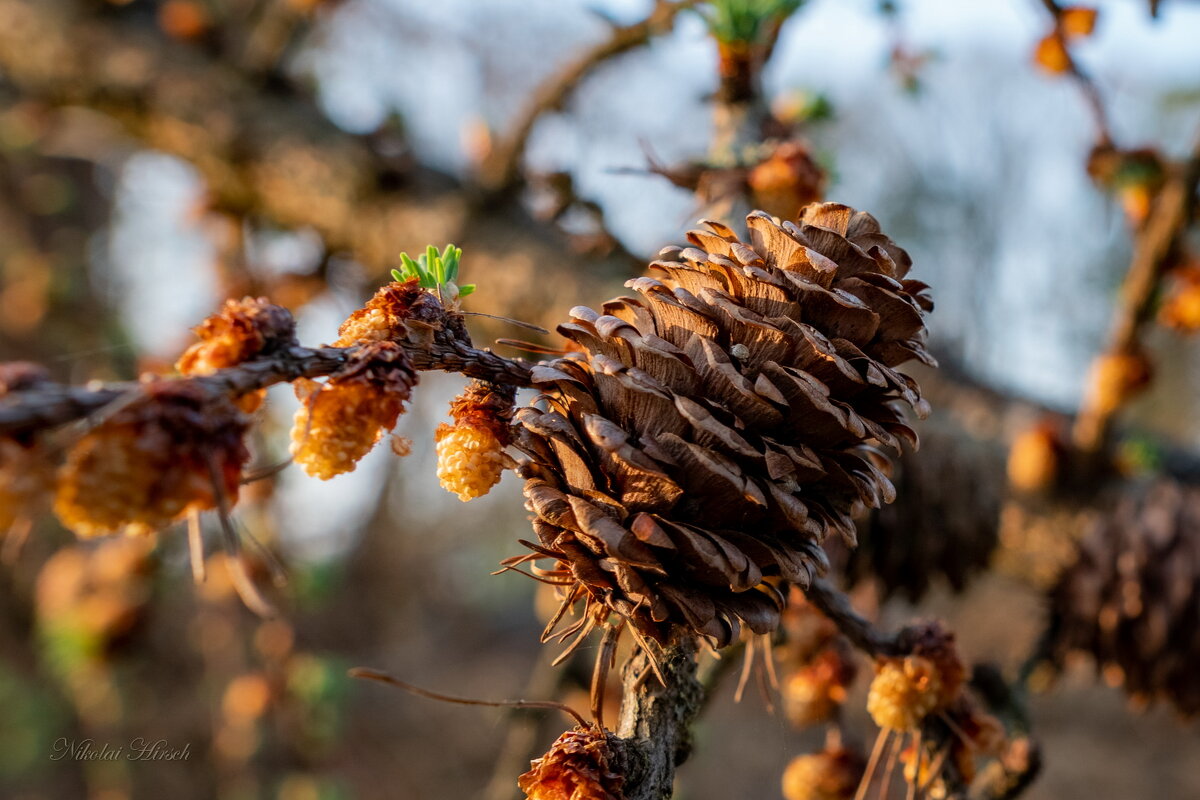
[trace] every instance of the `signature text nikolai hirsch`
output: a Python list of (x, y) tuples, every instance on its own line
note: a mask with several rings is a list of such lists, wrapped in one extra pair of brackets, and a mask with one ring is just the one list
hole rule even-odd
[(186, 743), (181, 747), (171, 744), (164, 739), (148, 740), (140, 737), (132, 740), (126, 744), (98, 743), (93, 739), (70, 739), (62, 736), (53, 742), (50, 756), (51, 760), (69, 759), (79, 761), (173, 761), (188, 760), (190, 756), (190, 743)]

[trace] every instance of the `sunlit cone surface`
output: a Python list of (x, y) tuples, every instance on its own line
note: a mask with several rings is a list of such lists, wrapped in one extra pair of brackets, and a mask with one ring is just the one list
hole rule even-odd
[(647, 637), (664, 642), (676, 628), (698, 633), (722, 647), (737, 638), (742, 623), (761, 634), (777, 626), (783, 597), (762, 579), (773, 574), (804, 585), (826, 566), (820, 540), (831, 532), (854, 540), (853, 513), (893, 500), (893, 488), (884, 473), (889, 461), (877, 447), (916, 439), (902, 417), (902, 404), (926, 410), (914, 381), (893, 369), (914, 356), (926, 361), (924, 315), (931, 307), (924, 283), (904, 279), (911, 261), (866, 214), (835, 203), (807, 206), (797, 224), (780, 224), (760, 212), (750, 215), (748, 243), (719, 223), (689, 234), (692, 248), (670, 248), (652, 266), (656, 275), (628, 282), (635, 295), (609, 301), (599, 313), (579, 306), (559, 329), (582, 351), (533, 369), (545, 405), (518, 411), (516, 444), (532, 458), (522, 472), (540, 553), (558, 560), (551, 575), (574, 583), (566, 598), (584, 596), (588, 612), (604, 603)]
[(404, 349), (398, 345), (387, 341), (374, 341), (354, 352), (344, 367), (322, 384), (312, 381), (296, 381), (295, 386), (301, 405), (295, 415), (291, 434), (293, 459), (310, 475), (325, 480), (354, 469), (356, 465), (395, 424), (417, 381), (417, 376)]
[(532, 762), (531, 769), (519, 777), (518, 784), (529, 800), (622, 800), (623, 776), (614, 770), (612, 749), (609, 740), (610, 734), (593, 729), (576, 729), (562, 734), (555, 742), (548, 753)]
[(248, 424), (244, 414), (225, 396), (213, 396), (188, 383), (163, 381), (146, 384), (141, 390), (144, 395), (112, 415), (73, 445), (59, 474), (54, 509), (61, 522), (80, 536), (97, 536), (125, 529), (131, 533), (149, 533), (184, 518), (189, 511), (218, 508), (218, 491), (222, 492), (231, 506), (236, 501), (242, 468), (249, 458), (243, 439)]
[(515, 391), (512, 387), (504, 387), (477, 380), (450, 404), (454, 425), (441, 424), (436, 431), (437, 472), (441, 486), (465, 501), (484, 495), (499, 481), (503, 470), (510, 461), (503, 451), (512, 438), (510, 429)]
[(1125, 690), (1139, 700), (1165, 699), (1189, 717), (1200, 712), (1200, 573), (1200, 491), (1165, 483), (1151, 487), (1142, 497), (1126, 499), (1114, 512), (1099, 519), (1081, 544), (1079, 559), (1065, 571), (1050, 593), (1054, 657), (1061, 662), (1074, 650), (1091, 654), (1108, 679), (1119, 680)]

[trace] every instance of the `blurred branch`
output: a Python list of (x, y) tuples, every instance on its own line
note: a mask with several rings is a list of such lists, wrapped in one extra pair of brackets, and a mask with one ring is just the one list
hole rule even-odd
[(510, 190), (521, 182), (521, 166), (528, 140), (536, 123), (544, 114), (561, 108), (566, 99), (595, 69), (614, 57), (647, 44), (653, 37), (667, 34), (673, 30), (676, 16), (682, 11), (697, 6), (700, 0), (655, 0), (654, 8), (645, 20), (631, 25), (613, 27), (606, 39), (598, 43), (565, 66), (538, 89), (514, 122), (510, 133), (501, 140), (481, 170), (480, 182), (489, 194), (498, 195)]
[[(1200, 179), (1200, 135), (1198, 135), (1189, 158), (1175, 168), (1164, 186), (1155, 196), (1149, 217), (1138, 233), (1130, 266), (1123, 283), (1111, 330), (1110, 341), (1099, 359), (1119, 357), (1136, 351), (1141, 327), (1151, 316), (1160, 279), (1175, 251), (1178, 241), (1192, 221), (1197, 202), (1196, 195)], [(1076, 446), (1086, 453), (1094, 454), (1102, 450), (1108, 439), (1114, 418), (1122, 405), (1104, 396), (1102, 382), (1093, 381), (1075, 422), (1073, 437)]]
[(875, 657), (895, 654), (898, 649), (897, 637), (880, 632), (854, 609), (848, 597), (824, 579), (817, 578), (804, 592), (809, 601), (838, 627), (839, 631), (854, 645), (870, 656)]
[(1042, 0), (1044, 6), (1054, 19), (1056, 34), (1059, 38), (1062, 46), (1062, 53), (1066, 60), (1066, 70), (1077, 83), (1091, 112), (1097, 131), (1098, 145), (1112, 145), (1113, 139), (1108, 114), (1103, 98), (1092, 76), (1081, 67), (1068, 46), (1068, 40), (1063, 30), (1063, 21), (1066, 10), (1055, 0)]

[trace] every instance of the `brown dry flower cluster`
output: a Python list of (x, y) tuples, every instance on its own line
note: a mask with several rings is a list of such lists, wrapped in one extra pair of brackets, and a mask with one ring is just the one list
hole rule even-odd
[(932, 362), (925, 349), (924, 313), (932, 307), (923, 283), (907, 279), (910, 257), (881, 232), (875, 218), (837, 203), (806, 206), (795, 225), (757, 212), (748, 216), (748, 243), (718, 222), (688, 234), (692, 247), (668, 249), (652, 266), (660, 278), (642, 277), (627, 284), (635, 293), (607, 302), (600, 313), (579, 306), (559, 329), (583, 351), (534, 368), (534, 381), (544, 393), (544, 406), (520, 409), (515, 444), (531, 458), (522, 471), (540, 554), (557, 560), (550, 577), (566, 581), (564, 609), (585, 598), (584, 618), (593, 619), (603, 605), (630, 622), (638, 635), (663, 642), (677, 629), (692, 631), (722, 647), (737, 638), (742, 624), (761, 634), (777, 625), (784, 598), (765, 576), (806, 585), (828, 565), (820, 541), (831, 533), (855, 540), (854, 514), (894, 499), (884, 448), (916, 441), (899, 405), (926, 410), (914, 381), (894, 369), (912, 357)]
[(220, 508), (219, 492), (231, 506), (237, 497), (241, 471), (249, 455), (243, 440), (248, 424), (245, 415), (225, 396), (212, 394), (190, 383), (151, 379), (140, 388), (140, 395), (88, 432), (71, 448), (59, 473), (54, 509), (62, 523), (79, 535), (87, 537), (119, 532), (146, 534), (183, 519), (189, 512)]
[(419, 287), (417, 281), (413, 279), (403, 283), (393, 282), (379, 289), (363, 308), (356, 310), (339, 328), (339, 338), (334, 342), (334, 346), (345, 347), (364, 342), (375, 341), (400, 341), (407, 332), (406, 322), (411, 319), (420, 321), (443, 316), (440, 308), (435, 309), (430, 305), (431, 295)]
[(515, 389), (476, 380), (451, 402), (450, 411), (454, 425), (440, 424), (435, 433), (437, 456), (437, 473), (442, 486), (465, 502), (488, 493), (499, 480), (510, 459), (503, 450), (510, 443)]
[(613, 736), (597, 728), (576, 728), (561, 735), (544, 756), (532, 762), (531, 769), (519, 777), (518, 784), (529, 800), (622, 800), (623, 777), (614, 764), (614, 755), (610, 740)]
[(1008, 741), (1003, 725), (993, 716), (981, 711), (964, 699), (948, 710), (946, 716), (954, 724), (954, 735), (947, 744), (946, 756), (940, 758), (928, 747), (918, 747), (916, 741), (899, 753), (906, 782), (925, 788), (927, 796), (934, 799), (948, 797), (950, 792), (940, 763), (944, 760), (952, 764), (956, 780), (964, 784), (970, 784), (979, 772), (978, 763), (982, 759), (1002, 756)]
[[(220, 369), (231, 367), (278, 352), (296, 344), (294, 319), (289, 311), (262, 298), (245, 297), (241, 301), (227, 300), (221, 310), (204, 320), (193, 332), (202, 340), (187, 349), (176, 363), (177, 370), (183, 375), (209, 375)], [(249, 413), (257, 409), (265, 397), (265, 389), (239, 397), (239, 406)]]
[(298, 380), (294, 385), (301, 404), (295, 415), (291, 436), (291, 452), (295, 461), (310, 475), (325, 480), (354, 469), (356, 465), (395, 424), (418, 379), (407, 353), (402, 347), (390, 341), (373, 340), (354, 351), (344, 367), (322, 384), (311, 380)]

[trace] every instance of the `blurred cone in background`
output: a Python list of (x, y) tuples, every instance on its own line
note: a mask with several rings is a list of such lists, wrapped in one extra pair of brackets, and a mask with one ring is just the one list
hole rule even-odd
[(1121, 686), (1138, 702), (1163, 698), (1188, 717), (1200, 711), (1200, 578), (1200, 491), (1181, 488), (1175, 484), (1161, 483), (1150, 487), (1140, 498), (1125, 499), (1110, 516), (1099, 518), (1081, 545), (1078, 561), (1066, 570), (1049, 595), (1051, 607), (1052, 658), (1060, 666), (1073, 651), (1090, 654), (1108, 682)]

